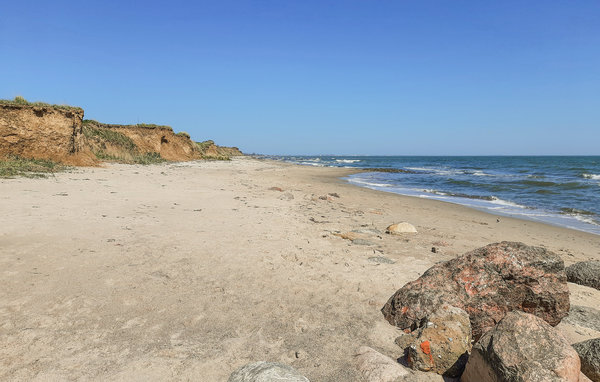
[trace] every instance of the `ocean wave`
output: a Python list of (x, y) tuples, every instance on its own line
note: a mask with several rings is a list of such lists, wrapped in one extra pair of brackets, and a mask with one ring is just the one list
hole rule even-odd
[(390, 187), (393, 185), (381, 183), (376, 183), (365, 180), (353, 178), (351, 180), (352, 183), (356, 183), (368, 186), (377, 187)]
[(358, 159), (336, 159), (335, 161), (339, 163), (356, 163), (362, 161)]
[(581, 174), (581, 176), (586, 179), (599, 180), (600, 180), (600, 174), (596, 174), (585, 173)]
[(595, 215), (595, 213), (590, 211), (574, 208), (560, 208), (561, 214), (574, 215)]

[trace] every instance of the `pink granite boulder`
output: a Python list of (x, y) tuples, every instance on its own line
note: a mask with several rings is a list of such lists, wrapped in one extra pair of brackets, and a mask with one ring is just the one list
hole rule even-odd
[(471, 322), (473, 340), (478, 340), (485, 331), (493, 327), (510, 311), (519, 310), (538, 316), (554, 327), (569, 313), (569, 293), (563, 260), (559, 256), (543, 248), (528, 246), (522, 243), (510, 242), (501, 242), (482, 247), (449, 261), (437, 264), (429, 269), (417, 280), (407, 283), (392, 296), (382, 309), (383, 316), (392, 324), (402, 329), (414, 330), (421, 326), (422, 322), (442, 305), (446, 304), (460, 308), (467, 312)]

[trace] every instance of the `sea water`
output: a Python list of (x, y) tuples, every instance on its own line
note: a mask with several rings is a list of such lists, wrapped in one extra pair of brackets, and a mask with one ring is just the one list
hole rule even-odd
[(373, 169), (346, 177), (347, 181), (356, 185), (389, 192), (456, 203), (496, 214), (517, 217), (600, 234), (600, 156), (380, 156), (278, 156), (269, 158), (307, 165)]

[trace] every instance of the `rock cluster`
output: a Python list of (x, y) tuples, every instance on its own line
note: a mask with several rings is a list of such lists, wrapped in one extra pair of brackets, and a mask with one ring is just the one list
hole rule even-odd
[(480, 248), (449, 261), (437, 264), (428, 270), (418, 279), (405, 285), (392, 296), (382, 309), (383, 316), (392, 324), (400, 328), (413, 330), (419, 327), (422, 322), (444, 304), (458, 307), (467, 312), (470, 317), (473, 339), (478, 340), (485, 331), (493, 327), (511, 310), (520, 310), (538, 316), (555, 327), (569, 312), (569, 294), (563, 262), (559, 256), (543, 248), (527, 246), (521, 243), (509, 242), (500, 242)]

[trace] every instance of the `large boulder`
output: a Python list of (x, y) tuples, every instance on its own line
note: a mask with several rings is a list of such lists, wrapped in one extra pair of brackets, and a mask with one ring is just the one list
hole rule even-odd
[(468, 314), (460, 308), (444, 305), (437, 311), (427, 318), (420, 327), (411, 333), (398, 337), (395, 342), (406, 352), (408, 365), (414, 369), (422, 371), (432, 371), (444, 376), (457, 377), (461, 375), (468, 357), (468, 352), (471, 348), (471, 328)]
[(567, 317), (562, 321), (569, 324), (591, 329), (600, 332), (600, 310), (589, 307), (583, 306), (571, 306)]
[(600, 382), (600, 338), (596, 338), (574, 344), (573, 347), (577, 352), (581, 360), (581, 370), (592, 382)]
[(461, 382), (500, 382), (504, 381), (551, 382), (578, 382), (580, 375), (580, 360), (576, 352), (562, 335), (543, 320), (533, 315), (518, 311), (514, 311), (509, 313), (499, 322), (497, 326), (485, 333), (478, 342), (474, 345), (464, 372), (461, 378)]
[(251, 363), (244, 366), (232, 373), (227, 382), (310, 382), (307, 378), (303, 376), (290, 366), (284, 364), (259, 361), (260, 362)]
[(582, 261), (574, 264), (566, 268), (566, 272), (569, 282), (575, 283), (581, 285), (591, 287), (600, 290), (600, 261)]
[(444, 304), (458, 307), (469, 313), (472, 329), (472, 334), (475, 341), (479, 339), (484, 332), (493, 326), (512, 310), (520, 310), (539, 316), (554, 327), (569, 313), (569, 293), (563, 262), (559, 256), (543, 248), (528, 246), (522, 243), (508, 242), (501, 242), (482, 247), (449, 261), (437, 264), (429, 269), (417, 280), (407, 283), (392, 296), (382, 309), (383, 316), (392, 324), (402, 329), (413, 330), (420, 326), (421, 322)]

